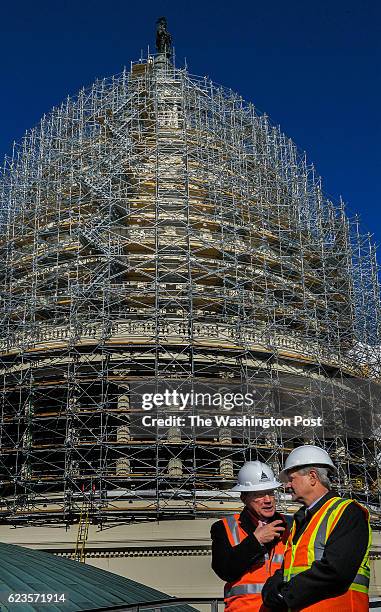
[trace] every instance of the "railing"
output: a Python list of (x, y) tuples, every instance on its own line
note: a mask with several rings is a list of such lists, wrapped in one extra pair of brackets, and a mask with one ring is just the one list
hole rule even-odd
[[(219, 612), (219, 604), (223, 604), (223, 598), (206, 598), (202, 597), (188, 598), (178, 598), (172, 597), (170, 598), (146, 602), (130, 604), (126, 604), (115, 606), (101, 608), (97, 608), (97, 612), (122, 612), (126, 611), (133, 612), (140, 612), (146, 610), (154, 610), (154, 612), (161, 612), (174, 607), (178, 612), (190, 612), (195, 609), (188, 606), (193, 605), (206, 607), (209, 606), (209, 612)], [(85, 610), (82, 612), (90, 612), (90, 608), (89, 610)]]
[[(237, 344), (246, 344), (249, 349), (254, 345), (261, 345), (270, 349), (287, 349), (314, 359), (318, 358), (325, 362), (344, 367), (353, 371), (357, 365), (352, 360), (337, 353), (333, 350), (327, 350), (316, 341), (304, 339), (291, 332), (285, 336), (278, 334), (268, 335), (256, 332), (247, 327), (238, 331), (235, 327), (220, 323), (201, 323), (195, 322), (193, 326), (193, 336), (195, 340), (216, 341), (228, 341)], [(104, 327), (99, 323), (81, 325), (77, 330), (72, 330), (67, 326), (38, 326), (29, 337), (27, 332), (15, 334), (13, 341), (0, 343), (0, 349), (5, 350), (11, 347), (18, 347), (29, 344), (31, 346), (39, 342), (59, 340), (59, 341), (78, 340), (82, 338), (90, 338), (94, 340), (101, 340), (105, 332)], [(188, 337), (188, 322), (168, 322), (157, 326), (154, 321), (137, 322), (127, 321), (116, 321), (111, 323), (108, 330), (108, 336), (116, 338), (137, 337), (162, 338), (179, 337), (185, 342)]]
[[(219, 604), (223, 604), (223, 598), (200, 598), (172, 598), (141, 603), (127, 604), (109, 607), (97, 608), (97, 612), (138, 612), (146, 610), (152, 610), (155, 612), (161, 612), (174, 607), (178, 612), (182, 611), (183, 612), (195, 610), (188, 605), (209, 606), (209, 612), (219, 612)], [(370, 609), (381, 610), (381, 599), (377, 598), (378, 599), (371, 599), (369, 605)], [(85, 612), (90, 612), (90, 609), (82, 611)]]

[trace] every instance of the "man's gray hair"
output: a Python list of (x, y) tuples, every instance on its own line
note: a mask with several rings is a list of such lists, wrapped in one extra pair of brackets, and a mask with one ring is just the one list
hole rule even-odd
[(303, 475), (307, 475), (311, 470), (315, 471), (321, 484), (329, 490), (331, 490), (332, 484), (330, 478), (329, 470), (325, 467), (311, 466), (306, 466), (297, 471)]

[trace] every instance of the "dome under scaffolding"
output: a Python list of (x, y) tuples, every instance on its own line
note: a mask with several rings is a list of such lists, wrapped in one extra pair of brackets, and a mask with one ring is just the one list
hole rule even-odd
[[(129, 71), (97, 82), (43, 117), (39, 126), (29, 131), (6, 162), (1, 181), (1, 274), (2, 292), (0, 357), (2, 406), (0, 431), (2, 495), (0, 520), (11, 522), (72, 522), (80, 512), (83, 495), (88, 495), (90, 515), (99, 522), (217, 515), (235, 500), (226, 493), (244, 460), (258, 459), (269, 463), (277, 474), (289, 450), (306, 441), (325, 446), (338, 466), (337, 487), (342, 494), (355, 496), (375, 509), (379, 508), (381, 453), (379, 442), (380, 303), (376, 252), (370, 236), (361, 232), (358, 219), (347, 216), (343, 202), (336, 206), (323, 195), (320, 178), (288, 137), (236, 93), (174, 66), (167, 51), (132, 64)], [(280, 427), (233, 426), (228, 418), (215, 428), (145, 425), (136, 398), (136, 388), (185, 385), (222, 389), (255, 388), (255, 405), (241, 407), (240, 416), (304, 415), (308, 419), (323, 418), (322, 427), (303, 425), (289, 433)]]

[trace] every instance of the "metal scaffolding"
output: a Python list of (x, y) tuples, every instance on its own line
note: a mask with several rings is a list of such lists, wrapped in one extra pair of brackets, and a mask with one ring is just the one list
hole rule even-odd
[[(371, 400), (366, 403), (367, 418), (372, 419), (372, 432), (353, 436), (346, 425), (346, 409), (364, 411), (363, 389), (377, 396), (379, 374), (380, 308), (377, 260), (371, 236), (362, 234), (358, 220), (347, 216), (343, 202), (335, 205), (324, 196), (320, 179), (289, 138), (237, 94), (173, 66), (165, 54), (151, 55), (117, 76), (98, 81), (44, 116), (37, 128), (30, 130), (6, 161), (1, 180), (1, 420), (0, 424), (2, 497), (0, 515), (5, 522), (78, 520), (84, 497), (89, 496), (89, 515), (99, 522), (168, 517), (208, 516), (227, 511), (223, 495), (244, 460), (258, 458), (271, 463), (276, 471), (290, 449), (306, 440), (326, 446), (339, 465), (337, 484), (342, 494), (353, 495), (378, 508), (381, 458), (378, 440), (378, 418)], [(280, 431), (222, 427), (213, 438), (196, 429), (158, 428), (155, 433), (132, 425), (136, 408), (130, 398), (130, 384), (150, 379), (240, 385), (253, 382), (259, 391), (256, 414), (268, 414), (286, 404), (291, 410), (302, 404), (309, 415), (330, 412), (335, 428), (309, 429), (285, 440)]]

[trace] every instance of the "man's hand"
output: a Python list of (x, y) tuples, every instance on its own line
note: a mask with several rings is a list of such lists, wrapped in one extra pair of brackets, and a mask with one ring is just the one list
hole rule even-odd
[(283, 570), (277, 570), (272, 577), (268, 579), (263, 587), (262, 592), (262, 598), (265, 606), (272, 611), (285, 612), (288, 608), (281, 593), (282, 587), (285, 583), (283, 581)]
[(277, 538), (281, 537), (281, 536), (285, 529), (284, 522), (281, 520), (277, 520), (262, 526), (258, 526), (254, 532), (254, 536), (255, 536), (259, 543), (263, 545), (272, 541)]

